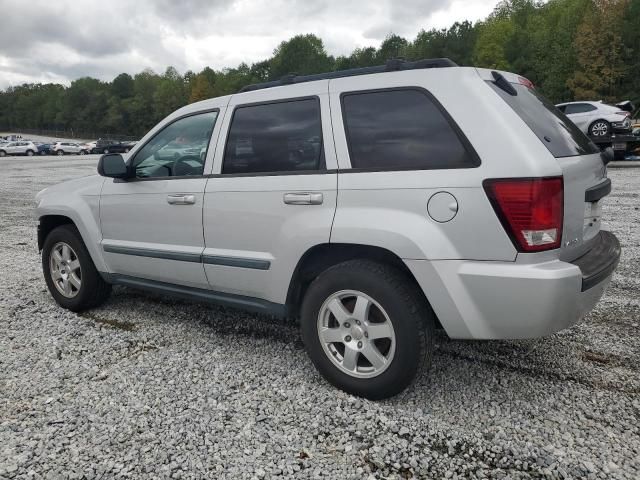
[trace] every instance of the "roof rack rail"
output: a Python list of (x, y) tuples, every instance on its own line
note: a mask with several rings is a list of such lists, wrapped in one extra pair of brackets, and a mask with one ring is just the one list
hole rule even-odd
[(294, 73), (289, 74), (284, 76), (278, 80), (248, 85), (240, 89), (238, 93), (263, 89), (292, 84), (309, 82), (313, 81), (379, 73), (404, 70), (453, 67), (459, 66), (448, 58), (443, 58), (425, 59), (414, 61), (406, 61), (401, 58), (388, 59), (385, 65), (349, 69), (317, 74), (305, 75), (300, 76)]

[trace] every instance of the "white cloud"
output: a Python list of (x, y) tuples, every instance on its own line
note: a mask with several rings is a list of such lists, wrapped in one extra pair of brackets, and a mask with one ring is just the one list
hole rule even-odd
[(58, 82), (65, 83), (82, 76), (90, 76), (109, 81), (121, 72), (134, 74), (148, 67), (161, 73), (170, 64), (182, 72), (188, 69), (197, 71), (207, 66), (217, 69), (236, 66), (242, 62), (251, 63), (268, 58), (280, 42), (300, 33), (314, 33), (322, 38), (329, 53), (335, 55), (349, 54), (355, 47), (378, 46), (390, 31), (412, 39), (422, 29), (447, 27), (455, 21), (482, 19), (491, 12), (498, 0), (389, 0), (367, 1), (332, 0), (138, 0), (134, 2), (127, 0), (3, 0), (2, 25), (0, 32), (0, 88), (27, 82)]

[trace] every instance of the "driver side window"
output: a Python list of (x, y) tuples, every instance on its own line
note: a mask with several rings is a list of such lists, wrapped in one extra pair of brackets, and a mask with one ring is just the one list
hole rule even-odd
[(182, 118), (168, 125), (145, 144), (141, 150), (137, 152), (131, 164), (135, 171), (135, 176), (139, 178), (185, 176), (202, 175), (208, 147), (218, 113), (217, 111), (212, 111)]

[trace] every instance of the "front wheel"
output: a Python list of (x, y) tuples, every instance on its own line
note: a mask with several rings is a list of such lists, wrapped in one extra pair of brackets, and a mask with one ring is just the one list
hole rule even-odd
[(308, 288), (303, 301), (301, 312), (301, 326), (303, 339), (309, 355), (319, 372), (333, 385), (349, 393), (374, 400), (390, 397), (397, 394), (409, 386), (425, 365), (429, 363), (434, 347), (434, 317), (422, 293), (406, 275), (393, 267), (367, 260), (353, 260), (336, 265), (319, 275)]
[(64, 155), (64, 151), (62, 150), (57, 150), (57, 154), (58, 156), (62, 156)]
[(61, 306), (72, 311), (80, 311), (102, 304), (108, 297), (112, 287), (105, 282), (97, 271), (77, 229), (72, 225), (62, 225), (49, 233), (45, 240), (42, 255), (42, 266), (45, 279), (48, 288), (55, 301)]
[(0, 150), (0, 157), (4, 157), (6, 156), (6, 152), (4, 150)]
[(603, 120), (597, 120), (593, 122), (589, 128), (590, 135), (597, 137), (604, 137), (610, 135), (610, 131), (611, 129), (610, 125), (607, 121)]

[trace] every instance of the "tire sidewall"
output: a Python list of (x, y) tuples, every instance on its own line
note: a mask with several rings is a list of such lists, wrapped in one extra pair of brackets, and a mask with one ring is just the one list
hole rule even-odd
[[(301, 327), (303, 339), (308, 352), (315, 366), (326, 379), (335, 386), (351, 393), (373, 399), (384, 398), (398, 393), (411, 383), (421, 365), (423, 352), (421, 346), (423, 331), (415, 321), (418, 305), (407, 304), (392, 286), (381, 278), (355, 269), (350, 271), (346, 269), (335, 270), (331, 268), (318, 277), (310, 286), (303, 301), (301, 312)], [(320, 342), (317, 331), (317, 321), (320, 308), (329, 296), (341, 290), (358, 290), (368, 295), (381, 305), (388, 315), (393, 326), (396, 338), (395, 354), (392, 362), (382, 374), (371, 378), (360, 378), (352, 377), (341, 371), (327, 356)]]
[[(58, 304), (67, 309), (74, 311), (81, 311), (91, 296), (92, 292), (97, 286), (99, 275), (77, 229), (73, 226), (69, 225), (64, 225), (53, 229), (46, 238), (43, 246), (42, 255), (42, 266), (43, 272), (48, 289)], [(55, 286), (51, 277), (50, 270), (50, 258), (53, 246), (59, 242), (65, 242), (74, 250), (80, 262), (80, 266), (82, 274), (81, 288), (76, 296), (72, 298), (67, 298), (60, 293)]]

